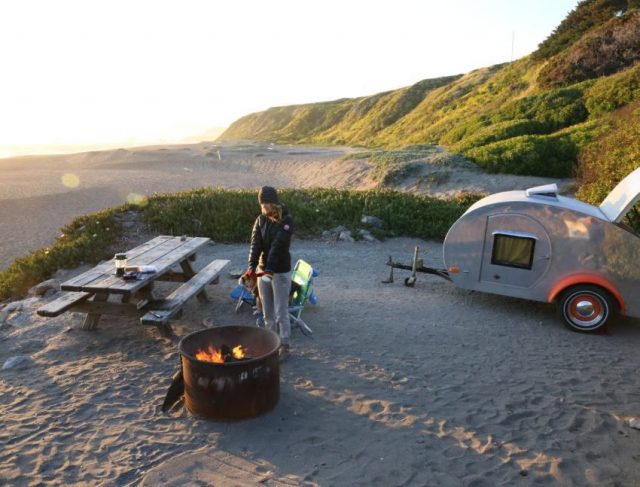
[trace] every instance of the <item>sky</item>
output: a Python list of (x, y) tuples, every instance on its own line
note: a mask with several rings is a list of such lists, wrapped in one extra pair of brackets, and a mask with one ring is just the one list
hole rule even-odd
[(138, 145), (195, 136), (215, 127), (225, 127), (243, 115), (271, 107), (369, 95), (410, 85), (423, 79), (465, 73), (473, 69), (514, 60), (531, 53), (576, 6), (579, 0), (194, 0), (169, 1), (159, 0), (3, 0), (0, 4), (0, 157), (21, 152), (38, 152), (38, 147), (70, 145)]

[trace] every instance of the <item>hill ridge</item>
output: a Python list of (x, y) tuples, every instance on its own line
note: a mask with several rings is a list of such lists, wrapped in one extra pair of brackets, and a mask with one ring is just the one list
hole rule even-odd
[[(598, 166), (607, 156), (598, 157), (591, 148), (607, 138), (622, 116), (632, 127), (639, 123), (637, 110), (629, 109), (640, 100), (640, 13), (637, 8), (638, 0), (584, 0), (575, 7), (534, 53), (512, 62), (476, 69), (468, 73), (423, 80), (410, 86), (362, 97), (270, 108), (262, 112), (249, 114), (236, 121), (220, 136), (219, 140), (260, 140), (279, 143), (364, 146), (372, 148), (393, 149), (422, 144), (442, 145), (491, 172), (550, 177), (580, 177), (580, 185), (594, 185), (585, 175), (596, 173), (584, 165)], [(635, 151), (623, 149), (618, 154), (619, 164), (630, 171), (637, 166)], [(581, 196), (589, 200), (603, 191), (582, 190)]]

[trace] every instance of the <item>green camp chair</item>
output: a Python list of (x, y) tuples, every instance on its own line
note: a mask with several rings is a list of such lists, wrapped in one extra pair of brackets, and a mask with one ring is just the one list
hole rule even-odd
[(293, 327), (298, 326), (303, 333), (308, 336), (312, 334), (312, 330), (300, 317), (303, 310), (308, 301), (316, 305), (317, 299), (313, 291), (313, 278), (318, 275), (311, 265), (300, 258), (296, 263), (292, 272), (292, 287), (290, 297), (289, 314)]

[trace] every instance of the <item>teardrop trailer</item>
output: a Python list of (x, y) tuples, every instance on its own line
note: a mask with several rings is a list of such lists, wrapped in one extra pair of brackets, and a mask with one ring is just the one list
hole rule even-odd
[(565, 325), (573, 331), (593, 332), (603, 327), (617, 314), (640, 318), (640, 236), (623, 221), (625, 217), (638, 218), (636, 204), (640, 198), (640, 167), (622, 180), (598, 207), (559, 194), (555, 184), (493, 194), (476, 202), (450, 227), (443, 244), (444, 269), (425, 267), (419, 258), (417, 246), (410, 265), (394, 262), (391, 257), (387, 263), (391, 268), (391, 277), (386, 282), (392, 282), (393, 268), (411, 270), (411, 276), (405, 279), (405, 285), (414, 286), (417, 272), (433, 274), (451, 281), (460, 288), (543, 302), (555, 303)]

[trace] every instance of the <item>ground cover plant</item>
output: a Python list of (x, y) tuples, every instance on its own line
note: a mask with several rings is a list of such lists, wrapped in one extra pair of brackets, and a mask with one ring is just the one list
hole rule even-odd
[(582, 200), (598, 205), (602, 200), (619, 181), (632, 171), (640, 166), (640, 105), (640, 101), (636, 102), (618, 110), (602, 122), (607, 125), (608, 130), (602, 130), (600, 135), (587, 144), (581, 155), (578, 177), (579, 187), (576, 195)]
[(118, 213), (128, 210), (128, 205), (119, 208), (109, 209), (77, 218), (61, 229), (61, 235), (57, 238), (52, 246), (39, 249), (23, 257), (17, 259), (6, 269), (0, 273), (0, 299), (17, 298), (24, 296), (29, 288), (40, 282), (49, 278), (59, 269), (76, 267), (84, 262), (94, 263), (113, 256), (112, 247), (122, 235), (123, 229), (118, 223), (116, 217)]
[[(248, 242), (253, 222), (259, 211), (256, 191), (216, 189), (199, 189), (178, 193), (154, 195), (138, 205), (130, 204), (79, 217), (63, 228), (62, 233), (50, 247), (39, 249), (15, 261), (5, 270), (0, 273), (0, 299), (21, 298), (34, 285), (49, 278), (59, 269), (76, 267), (84, 263), (94, 265), (100, 261), (112, 258), (115, 252), (121, 250), (120, 242), (126, 231), (120, 225), (122, 213), (137, 211), (153, 232), (161, 234), (205, 236), (220, 242)], [(353, 229), (362, 228), (360, 220), (364, 214), (378, 217), (386, 223), (382, 229), (370, 229), (379, 237), (403, 235), (427, 239), (443, 239), (449, 227), (480, 195), (468, 195), (447, 200), (386, 190), (354, 191), (327, 189), (280, 190), (281, 199), (286, 202), (295, 218), (297, 236), (311, 238), (319, 236), (324, 231), (342, 224)]]
[[(428, 239), (443, 239), (449, 227), (480, 195), (469, 195), (447, 200), (387, 190), (354, 191), (319, 188), (303, 190), (284, 189), (280, 191), (280, 196), (294, 216), (297, 234), (304, 237), (315, 237), (325, 230), (341, 225), (354, 229), (363, 227), (360, 221), (363, 215), (377, 216), (385, 222), (385, 226), (377, 232), (380, 237), (402, 235)], [(144, 219), (154, 230), (178, 235), (184, 234), (208, 236), (220, 242), (248, 242), (252, 223), (258, 214), (256, 191), (216, 189), (199, 189), (181, 193), (153, 196), (143, 209)]]

